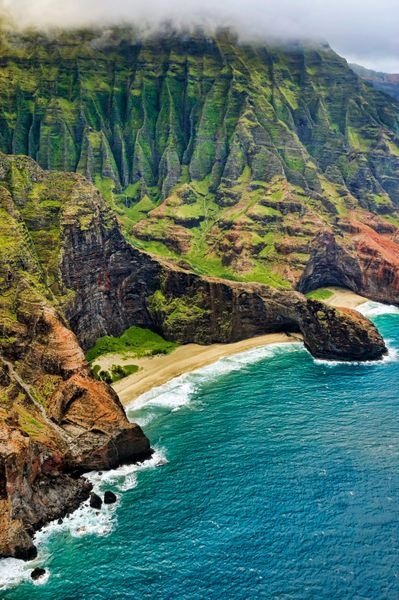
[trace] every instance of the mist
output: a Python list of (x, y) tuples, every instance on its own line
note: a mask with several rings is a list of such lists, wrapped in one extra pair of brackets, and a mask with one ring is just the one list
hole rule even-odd
[(86, 0), (0, 0), (0, 12), (18, 27), (74, 27), (126, 23), (132, 23), (141, 27), (156, 29), (166, 21), (172, 22), (175, 27), (188, 28), (195, 26), (211, 28), (228, 26), (235, 29), (243, 40), (267, 40), (271, 38), (281, 40), (304, 39), (326, 40), (337, 51), (349, 60), (367, 67), (388, 72), (399, 72), (399, 37), (396, 32), (399, 19), (399, 0), (393, 0), (291, 0)]

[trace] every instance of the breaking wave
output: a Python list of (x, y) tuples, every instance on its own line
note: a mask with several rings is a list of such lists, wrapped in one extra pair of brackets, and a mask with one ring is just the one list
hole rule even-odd
[(356, 310), (365, 316), (371, 318), (384, 315), (395, 314), (399, 314), (399, 307), (391, 305), (387, 305), (371, 301), (368, 301), (358, 306)]

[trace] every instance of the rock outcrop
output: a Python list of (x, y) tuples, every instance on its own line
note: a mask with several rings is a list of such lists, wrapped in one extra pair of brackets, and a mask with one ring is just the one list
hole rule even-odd
[[(7, 170), (0, 186), (0, 485), (0, 556), (16, 556), (29, 559), (36, 553), (31, 539), (34, 531), (50, 520), (60, 518), (77, 507), (90, 494), (91, 484), (76, 475), (92, 469), (110, 469), (124, 462), (146, 459), (151, 453), (149, 442), (139, 427), (129, 423), (117, 396), (109, 386), (93, 379), (78, 340), (65, 321), (58, 301), (52, 290), (58, 290), (56, 276), (59, 266), (51, 263), (51, 252), (57, 241), (56, 222), (49, 223), (44, 214), (40, 214), (40, 206), (24, 220), (22, 213), (31, 209), (24, 188), (16, 186), (12, 195), (7, 182), (13, 160), (2, 159), (0, 167)], [(29, 161), (29, 185), (42, 185), (45, 176)], [(28, 164), (22, 159), (15, 159), (15, 165)], [(51, 225), (53, 238), (45, 237)], [(54, 203), (50, 202), (50, 210), (54, 211)]]
[(89, 495), (91, 484), (75, 475), (94, 469), (110, 469), (122, 463), (143, 460), (151, 455), (149, 442), (139, 427), (128, 422), (118, 398), (110, 387), (92, 379), (82, 351), (74, 335), (64, 324), (52, 307), (35, 303), (34, 290), (30, 290), (30, 299), (24, 304), (22, 298), (17, 309), (18, 316), (24, 312), (24, 320), (8, 326), (6, 342), (2, 342), (0, 364), (1, 395), (0, 418), (0, 478), (1, 482), (0, 513), (0, 555), (10, 555), (26, 558), (32, 557), (35, 551), (31, 539), (33, 532), (48, 521), (62, 517), (74, 509)]
[(386, 352), (386, 348), (376, 327), (358, 312), (350, 309), (338, 309), (327, 307), (322, 303), (310, 300), (307, 304), (307, 309), (303, 317), (301, 329), (303, 333), (305, 347), (317, 358), (345, 361), (369, 361), (381, 359)]

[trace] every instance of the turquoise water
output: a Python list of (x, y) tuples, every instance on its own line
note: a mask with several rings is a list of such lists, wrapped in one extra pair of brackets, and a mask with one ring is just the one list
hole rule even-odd
[[(99, 515), (85, 508), (61, 527), (50, 527), (40, 537), (39, 563), (51, 572), (47, 582), (37, 586), (26, 580), (2, 593), (1, 598), (19, 600), (125, 599), (225, 599), (242, 600), (252, 598), (305, 599), (399, 599), (399, 363), (393, 350), (399, 350), (399, 314), (380, 314), (378, 310), (370, 311), (393, 351), (389, 360), (381, 364), (359, 365), (317, 363), (299, 344), (251, 351), (223, 361), (180, 379), (147, 396), (130, 416), (143, 424), (157, 452), (151, 463), (141, 468), (129, 467), (94, 479), (96, 486), (117, 491), (119, 504)], [(10, 585), (28, 576), (31, 567), (13, 560), (3, 561), (0, 570)]]

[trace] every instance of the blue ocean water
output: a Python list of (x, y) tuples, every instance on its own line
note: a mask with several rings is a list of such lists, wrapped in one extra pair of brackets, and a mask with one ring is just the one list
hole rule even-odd
[(355, 599), (390, 600), (399, 598), (399, 351), (399, 311), (386, 314), (388, 310), (369, 303), (367, 309), (392, 349), (386, 362), (363, 365), (316, 362), (298, 343), (249, 351), (183, 377), (146, 396), (130, 412), (131, 418), (142, 423), (157, 452), (151, 462), (141, 467), (125, 467), (92, 479), (99, 489), (114, 489), (120, 498), (117, 505), (97, 513), (84, 507), (61, 526), (49, 526), (39, 537), (39, 559), (33, 564), (46, 567), (50, 576), (38, 586), (28, 580), (32, 566), (13, 560), (0, 562), (0, 584), (12, 586), (0, 592), (1, 597), (8, 600), (136, 599), (179, 600), (271, 598), (289, 600)]

